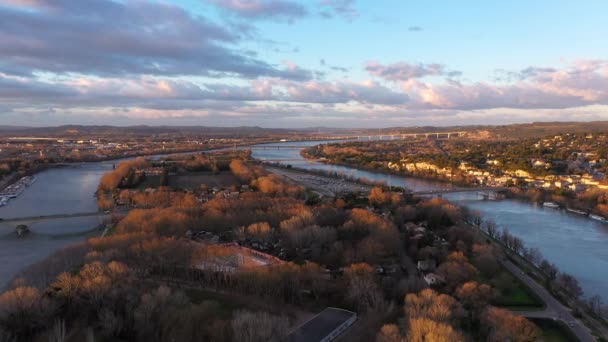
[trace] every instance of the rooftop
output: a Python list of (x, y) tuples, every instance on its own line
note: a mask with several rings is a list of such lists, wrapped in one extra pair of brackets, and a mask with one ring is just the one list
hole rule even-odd
[(332, 338), (327, 338), (340, 328), (345, 329), (354, 323), (357, 317), (356, 313), (342, 309), (336, 308), (327, 308), (305, 323), (289, 335), (288, 342), (308, 342), (329, 341), (334, 339), (341, 331)]

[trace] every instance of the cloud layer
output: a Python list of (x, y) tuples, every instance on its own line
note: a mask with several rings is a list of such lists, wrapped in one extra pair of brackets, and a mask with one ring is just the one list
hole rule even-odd
[[(19, 118), (46, 117), (49, 122), (68, 120), (88, 122), (118, 118), (125, 121), (146, 119), (215, 120), (219, 124), (263, 124), (290, 126), (308, 126), (347, 120), (345, 125), (416, 124), (416, 120), (444, 123), (460, 120), (478, 120), (510, 113), (515, 117), (543, 115), (596, 119), (608, 104), (608, 60), (580, 60), (556, 66), (531, 66), (518, 70), (496, 70), (494, 81), (470, 81), (461, 73), (442, 63), (396, 60), (390, 63), (380, 63), (372, 55), (357, 66), (339, 64), (334, 59), (330, 65), (319, 55), (312, 66), (301, 65), (290, 59), (268, 60), (268, 55), (251, 50), (251, 46), (266, 40), (250, 26), (262, 20), (275, 20), (283, 24), (315, 16), (347, 18), (341, 22), (349, 25), (363, 16), (352, 0), (320, 0), (313, 7), (309, 3), (286, 0), (209, 0), (203, 2), (222, 13), (218, 18), (207, 17), (170, 3), (143, 0), (123, 1), (99, 0), (0, 0), (0, 124), (19, 123)], [(411, 26), (409, 30), (425, 34), (420, 27)]]

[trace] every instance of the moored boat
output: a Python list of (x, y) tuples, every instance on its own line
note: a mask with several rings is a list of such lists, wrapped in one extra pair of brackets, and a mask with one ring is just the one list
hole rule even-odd
[(593, 214), (590, 214), (589, 217), (594, 220), (604, 223), (608, 223), (608, 220), (602, 216)]
[(559, 207), (560, 206), (556, 203), (552, 202), (545, 202), (544, 201), (543, 206), (546, 207), (554, 209), (558, 209)]
[(587, 216), (587, 212), (580, 210), (571, 208), (567, 208), (566, 210), (571, 213), (583, 216)]

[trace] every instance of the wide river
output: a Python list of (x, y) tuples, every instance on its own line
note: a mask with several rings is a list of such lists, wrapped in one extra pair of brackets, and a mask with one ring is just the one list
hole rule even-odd
[[(523, 239), (527, 247), (537, 247), (547, 259), (556, 264), (561, 270), (575, 275), (579, 280), (587, 297), (596, 294), (608, 299), (608, 226), (591, 220), (562, 212), (512, 200), (494, 201), (481, 201), (473, 194), (449, 194), (445, 198), (469, 207), (482, 213), (484, 217), (493, 219), (500, 227), (507, 228), (514, 234)], [(22, 217), (96, 211), (96, 204), (94, 195), (100, 176), (111, 169), (114, 162), (75, 164), (68, 167), (47, 170), (37, 175), (37, 181), (19, 197), (0, 209), (0, 218)], [(90, 231), (100, 223), (97, 217), (53, 219), (27, 222), (33, 232), (25, 239), (18, 239), (13, 231), (17, 223), (0, 223), (0, 289), (6, 285), (21, 269), (44, 258), (63, 247), (83, 240), (87, 236), (100, 233)], [(329, 170), (367, 179), (383, 181), (390, 185), (400, 186), (414, 190), (431, 190), (448, 187), (443, 183), (364, 171), (342, 166), (334, 166), (303, 159), (298, 149), (253, 149), (253, 157), (266, 160), (281, 161), (299, 168)], [(311, 146), (325, 142), (285, 142), (264, 145)]]

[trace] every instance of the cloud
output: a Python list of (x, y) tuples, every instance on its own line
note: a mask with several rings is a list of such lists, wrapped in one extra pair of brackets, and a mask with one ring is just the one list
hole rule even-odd
[(252, 19), (261, 19), (278, 18), (292, 20), (304, 17), (308, 15), (308, 10), (303, 6), (296, 2), (283, 0), (208, 0), (208, 2), (232, 14), (242, 17)]
[(409, 32), (418, 32), (423, 31), (423, 28), (419, 26), (409, 26), (408, 29)]
[(441, 64), (412, 64), (405, 62), (401, 62), (385, 65), (379, 63), (375, 61), (367, 62), (365, 69), (371, 75), (390, 81), (404, 81), (430, 76), (446, 76), (450, 77), (459, 76), (461, 72), (446, 70), (445, 66)]
[(355, 0), (321, 0), (319, 4), (321, 8), (321, 15), (326, 18), (331, 18), (335, 16), (342, 17), (350, 21), (355, 19), (359, 17), (359, 11), (354, 7)]
[(242, 41), (242, 32), (218, 25), (200, 16), (194, 16), (181, 8), (170, 4), (142, 1), (117, 2), (106, 0), (75, 1), (71, 0), (30, 0), (26, 2), (12, 2), (0, 7), (0, 71), (4, 73), (23, 74), (26, 69), (31, 73), (46, 72), (59, 74), (78, 73), (107, 76), (128, 75), (163, 75), (235, 76), (249, 78), (265, 76), (291, 78), (304, 76), (280, 69), (234, 47)]
[(519, 76), (516, 81), (508, 84), (494, 84), (483, 82), (468, 84), (453, 81), (442, 84), (431, 84), (416, 82), (410, 85), (411, 93), (415, 95), (412, 103), (416, 103), (418, 108), (433, 108), (467, 110), (492, 109), (499, 108), (532, 109), (562, 109), (594, 105), (608, 105), (608, 61), (578, 61), (572, 65), (561, 69), (532, 67), (526, 68), (514, 74)]

